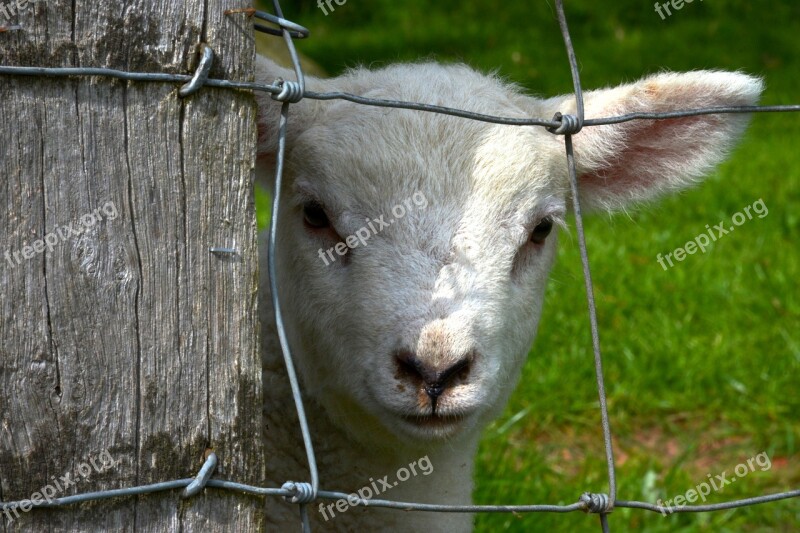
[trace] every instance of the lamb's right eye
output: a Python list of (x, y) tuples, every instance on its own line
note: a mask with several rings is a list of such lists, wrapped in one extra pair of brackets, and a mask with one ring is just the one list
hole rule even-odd
[(546, 218), (542, 219), (539, 223), (534, 229), (530, 237), (530, 241), (538, 245), (543, 244), (551, 232), (553, 227), (553, 220), (550, 216)]
[(310, 227), (318, 229), (322, 229), (330, 227), (330, 221), (322, 205), (315, 201), (309, 201), (304, 204), (303, 207), (304, 222)]

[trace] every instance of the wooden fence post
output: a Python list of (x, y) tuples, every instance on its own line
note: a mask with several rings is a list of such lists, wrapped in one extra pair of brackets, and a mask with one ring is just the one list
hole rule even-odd
[[(59, 487), (54, 496), (125, 487), (194, 476), (209, 446), (218, 454), (220, 477), (259, 485), (264, 479), (261, 367), (256, 334), (257, 247), (252, 188), (256, 128), (254, 97), (244, 92), (206, 88), (182, 100), (175, 84), (90, 78), (0, 77), (0, 427), (0, 501), (20, 500)], [(0, 65), (104, 67), (139, 72), (191, 73), (197, 62), (197, 44), (207, 42), (216, 54), (210, 77), (251, 80), (254, 51), (250, 22), (244, 15), (224, 16), (223, 10), (247, 5), (227, 0), (196, 2), (85, 2), (28, 0), (12, 3), (21, 31), (0, 33)], [(262, 531), (265, 520), (261, 499), (209, 488), (195, 498), (180, 500), (179, 490), (53, 509), (0, 513), (0, 531)], [(236, 248), (236, 255), (211, 254), (214, 247)], [(93, 470), (84, 478), (86, 464)]]

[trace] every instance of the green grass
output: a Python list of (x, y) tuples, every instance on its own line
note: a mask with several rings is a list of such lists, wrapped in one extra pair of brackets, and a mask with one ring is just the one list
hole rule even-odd
[[(797, 285), (800, 269), (800, 114), (756, 115), (741, 147), (704, 185), (632, 214), (587, 218), (587, 236), (597, 297), (609, 405), (615, 438), (619, 499), (654, 501), (675, 496), (765, 450), (773, 461), (770, 471), (757, 471), (709, 497), (714, 502), (800, 488), (800, 302)], [(477, 503), (573, 503), (583, 491), (606, 492), (607, 481), (585, 301), (576, 237), (562, 232), (559, 256), (548, 290), (542, 322), (522, 379), (503, 416), (486, 431), (479, 453), (475, 496)], [(350, 0), (326, 17), (309, 1), (284, 6), (287, 16), (311, 28), (312, 37), (298, 48), (333, 75), (346, 66), (433, 57), (443, 61), (463, 61), (483, 70), (494, 70), (541, 95), (570, 92), (569, 70), (551, 4), (544, 1), (515, 2)], [(765, 104), (800, 103), (800, 5), (795, 2), (695, 1), (662, 22), (651, 2), (566, 0), (566, 8), (584, 87), (593, 88), (631, 80), (650, 72), (704, 68), (738, 69), (766, 77)], [(800, 521), (800, 502), (796, 499), (733, 511), (665, 517), (647, 512), (617, 509), (610, 518), (613, 531), (794, 531)], [(479, 515), (476, 531), (598, 531), (597, 518), (577, 514)], [(707, 249), (664, 271), (655, 256), (671, 251), (760, 198), (769, 209), (768, 216), (751, 220)]]

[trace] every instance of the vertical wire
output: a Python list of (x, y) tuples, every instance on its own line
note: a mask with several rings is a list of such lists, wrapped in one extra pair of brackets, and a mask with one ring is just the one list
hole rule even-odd
[(579, 197), (572, 136), (582, 128), (584, 117), (584, 104), (577, 61), (574, 51), (563, 6), (563, 0), (556, 0), (557, 17), (564, 41), (570, 65), (576, 101), (577, 115), (577, 124), (574, 124), (572, 130), (565, 135), (565, 146), (576, 225), (585, 283), (591, 330), (596, 376), (609, 481), (609, 495), (608, 510), (613, 509), (616, 496), (615, 468), (611, 432), (603, 373), (602, 359), (596, 309), (590, 265), (586, 243)]
[(312, 442), (299, 385), (284, 326), (278, 294), (278, 290), (276, 262), (276, 248), (278, 217), (280, 206), (281, 189), (284, 166), (284, 162), (288, 113), (290, 103), (284, 102), (281, 109), (274, 195), (273, 199), (268, 251), (268, 263), (272, 301), (274, 307), (276, 327), (291, 389), (298, 416), (307, 457), (310, 474), (313, 499), (316, 499), (319, 483), (317, 466)]

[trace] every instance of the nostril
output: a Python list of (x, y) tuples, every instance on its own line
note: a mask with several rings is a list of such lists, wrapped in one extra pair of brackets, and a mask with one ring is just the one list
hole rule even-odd
[(455, 378), (462, 380), (466, 379), (468, 377), (471, 365), (472, 358), (469, 356), (463, 358), (443, 372), (447, 377), (441, 378), (445, 381), (451, 381)]
[(463, 380), (468, 377), (472, 359), (472, 354), (463, 357), (455, 363), (448, 366), (437, 366), (424, 363), (412, 352), (403, 350), (396, 353), (395, 358), (398, 370), (397, 379), (410, 379), (421, 382), (424, 386), (426, 392), (432, 399), (439, 396), (456, 380)]
[(400, 351), (395, 354), (395, 359), (397, 364), (398, 372), (397, 378), (400, 379), (402, 377), (423, 380), (423, 374), (421, 370), (421, 363), (414, 354), (408, 351)]

